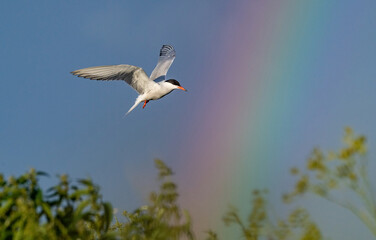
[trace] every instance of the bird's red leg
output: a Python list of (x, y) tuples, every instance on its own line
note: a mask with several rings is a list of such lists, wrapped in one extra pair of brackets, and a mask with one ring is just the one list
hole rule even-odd
[(149, 101), (149, 100), (145, 100), (144, 103), (143, 107), (144, 109), (146, 105)]

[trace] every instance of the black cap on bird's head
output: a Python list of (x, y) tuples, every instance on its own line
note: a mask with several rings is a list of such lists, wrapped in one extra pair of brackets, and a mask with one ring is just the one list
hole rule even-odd
[(169, 79), (165, 81), (168, 82), (172, 84), (177, 86), (181, 86), (179, 82), (177, 80), (173, 79)]
[(181, 86), (179, 82), (177, 80), (173, 79), (169, 79), (164, 82), (168, 82), (176, 86), (178, 87), (176, 88), (186, 91), (188, 91), (182, 87)]

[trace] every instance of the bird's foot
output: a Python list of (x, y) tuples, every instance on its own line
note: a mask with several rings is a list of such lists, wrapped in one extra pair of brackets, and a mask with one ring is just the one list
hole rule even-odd
[(143, 107), (144, 109), (146, 105), (149, 101), (149, 100), (145, 100), (144, 103)]

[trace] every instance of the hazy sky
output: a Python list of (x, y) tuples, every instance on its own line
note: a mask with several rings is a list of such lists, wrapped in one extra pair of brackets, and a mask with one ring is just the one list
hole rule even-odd
[[(29, 1), (2, 1), (0, 7), (0, 171), (6, 174), (20, 174), (32, 167), (54, 174), (68, 173), (72, 178), (89, 176), (100, 185), (104, 198), (120, 209), (131, 210), (145, 203), (148, 192), (156, 186), (153, 159), (157, 157), (163, 159), (175, 170), (182, 195), (182, 200), (197, 198), (195, 206), (212, 198), (203, 195), (204, 190), (195, 193), (195, 186), (205, 185), (220, 195), (241, 187), (230, 181), (226, 187), (217, 184), (228, 180), (214, 178), (223, 173), (239, 173), (235, 182), (247, 179), (245, 171), (254, 177), (252, 183), (239, 184), (246, 193), (260, 185), (275, 189), (277, 195), (290, 189), (288, 170), (291, 165), (300, 165), (308, 155), (311, 148), (320, 144), (326, 149), (338, 146), (343, 127), (350, 124), (358, 132), (368, 134), (373, 155), (375, 147), (376, 55), (376, 1), (344, 1), (339, 5), (318, 1), (314, 8), (307, 3), (292, 0), (276, 3), (272, 1), (196, 1), (46, 1), (38, 3)], [(149, 75), (155, 66), (161, 44), (172, 44), (178, 53), (167, 77), (177, 79), (189, 92), (175, 91), (161, 100), (150, 102), (144, 110), (139, 106), (124, 119), (123, 114), (132, 106), (138, 94), (122, 81), (105, 82), (93, 81), (72, 76), (69, 71), (91, 66), (118, 64), (130, 64), (142, 67)], [(253, 158), (252, 162), (234, 164), (239, 167), (226, 170), (230, 161), (214, 161), (212, 156), (227, 154), (227, 145), (239, 159)], [(220, 220), (208, 223), (202, 228), (217, 228), (225, 207), (206, 215)], [(227, 199), (221, 204), (249, 202), (250, 194), (243, 195), (239, 192), (236, 199)], [(357, 236), (370, 237), (369, 233), (354, 219), (340, 225), (358, 224)], [(338, 233), (340, 229), (334, 229), (328, 236), (352, 239), (356, 235)], [(215, 172), (218, 168), (221, 173), (205, 176), (202, 169)]]

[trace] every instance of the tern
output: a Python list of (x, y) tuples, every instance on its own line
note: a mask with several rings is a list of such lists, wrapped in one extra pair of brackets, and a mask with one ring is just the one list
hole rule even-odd
[[(175, 49), (169, 45), (163, 45), (160, 51), (158, 62), (149, 78), (142, 68), (136, 66), (123, 64), (119, 65), (113, 65), (90, 67), (73, 71), (71, 73), (79, 77), (87, 78), (93, 80), (102, 80), (106, 81), (111, 80), (122, 80), (129, 84), (133, 89), (139, 93), (134, 104), (125, 115), (129, 114), (139, 103), (144, 102), (143, 109), (150, 100), (156, 100), (165, 96), (176, 89), (187, 91), (186, 89), (182, 87), (178, 81), (174, 79), (170, 79), (166, 80), (166, 74), (175, 58), (176, 54)], [(156, 80), (162, 80), (157, 83)]]

